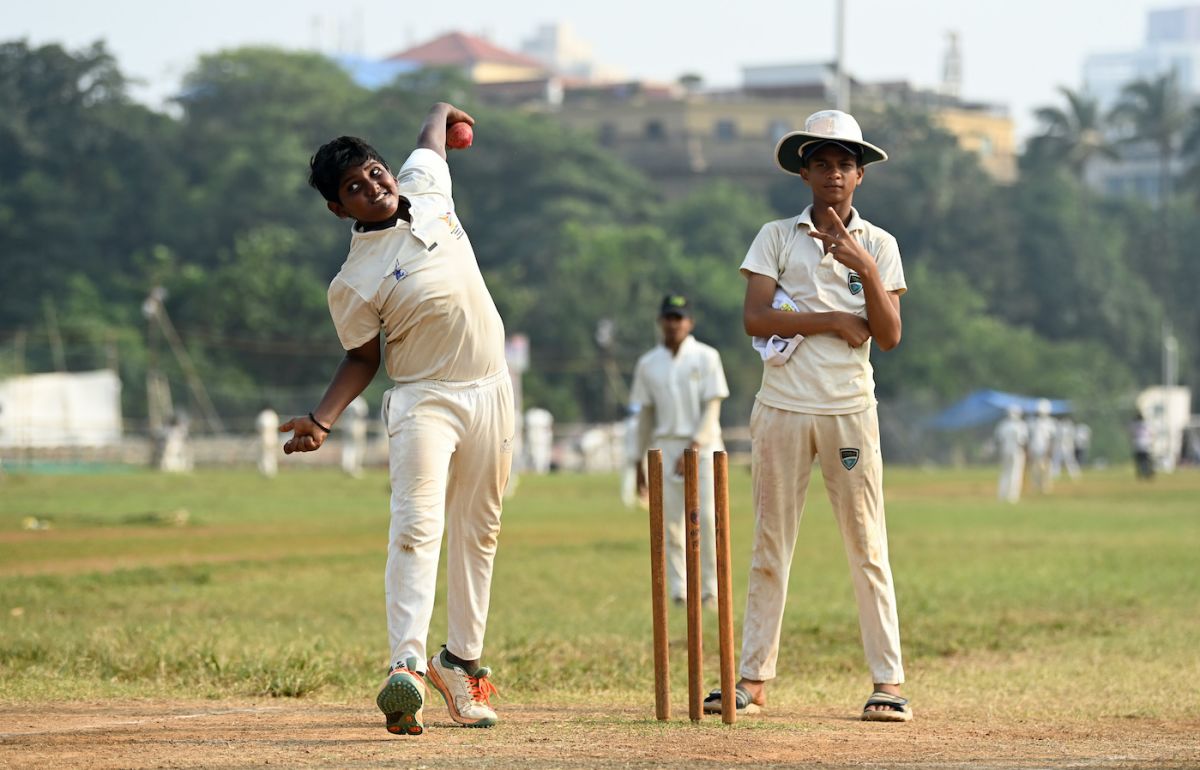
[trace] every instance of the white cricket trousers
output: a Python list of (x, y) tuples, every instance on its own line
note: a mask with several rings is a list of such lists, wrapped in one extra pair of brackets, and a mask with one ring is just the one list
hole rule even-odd
[(388, 433), (391, 488), (391, 514), (385, 583), (387, 616), (392, 666), (413, 655), (424, 672), (427, 658), (426, 643), (434, 604), (439, 557), (444, 532), (447, 540), (447, 648), (463, 660), (482, 657), (494, 560), (500, 526), (503, 494), (510, 473), (515, 422), (512, 388), (507, 370), (476, 381), (456, 383), (429, 381), (398, 384), (385, 394), (382, 412)]
[[(671, 599), (684, 599), (686, 594), (686, 519), (683, 476), (675, 474), (676, 463), (690, 443), (691, 439), (673, 438), (660, 438), (653, 443), (663, 451), (663, 511), (668, 589)], [(717, 596), (715, 531), (715, 503), (713, 493), (713, 447), (704, 447), (698, 453), (698, 475), (700, 499), (701, 569), (701, 600)]]
[(889, 563), (882, 486), (882, 471), (876, 408), (849, 415), (815, 415), (780, 410), (755, 401), (751, 418), (753, 492), (756, 522), (743, 632), (740, 676), (753, 680), (774, 679), (789, 575), (814, 460), (818, 460), (844, 544), (858, 606), (861, 635), (873, 682), (898, 684), (904, 682), (895, 594)]
[(1014, 503), (1018, 502), (1022, 492), (1025, 461), (1025, 451), (1019, 448), (1014, 451), (1001, 452), (1000, 474), (998, 483), (997, 496), (1000, 501)]

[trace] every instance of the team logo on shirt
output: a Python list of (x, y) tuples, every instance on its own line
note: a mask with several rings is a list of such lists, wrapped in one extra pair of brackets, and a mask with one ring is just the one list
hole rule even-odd
[(848, 278), (848, 287), (852, 295), (858, 295), (863, 289), (863, 285), (861, 281), (861, 277), (855, 272), (850, 272)]
[(450, 230), (452, 236), (456, 238), (460, 238), (464, 235), (464, 231), (460, 224), (455, 217), (453, 211), (448, 211), (437, 218), (445, 223)]
[(851, 470), (856, 466), (860, 454), (858, 449), (854, 448), (842, 448), (839, 450), (840, 454), (841, 463), (846, 470)]

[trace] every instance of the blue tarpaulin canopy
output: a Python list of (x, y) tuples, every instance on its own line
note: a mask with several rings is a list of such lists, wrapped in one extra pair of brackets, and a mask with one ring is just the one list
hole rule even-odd
[[(995, 422), (1004, 416), (1010, 406), (1018, 406), (1026, 415), (1036, 413), (1041, 398), (1008, 393), (992, 390), (977, 390), (930, 419), (930, 427), (942, 430), (952, 430), (971, 427)], [(1052, 415), (1064, 415), (1072, 412), (1070, 401), (1058, 399), (1049, 399)]]

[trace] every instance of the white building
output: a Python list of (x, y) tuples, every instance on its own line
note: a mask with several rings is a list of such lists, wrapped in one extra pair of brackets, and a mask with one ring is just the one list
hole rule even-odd
[(558, 76), (588, 82), (606, 82), (622, 80), (625, 76), (621, 71), (599, 64), (595, 59), (591, 45), (576, 35), (570, 25), (561, 23), (540, 25), (531, 37), (521, 44), (521, 53), (538, 60)]

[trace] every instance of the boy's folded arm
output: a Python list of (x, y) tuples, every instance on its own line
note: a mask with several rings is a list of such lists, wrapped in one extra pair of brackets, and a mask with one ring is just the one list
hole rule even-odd
[(767, 338), (774, 335), (786, 338), (799, 334), (805, 336), (826, 333), (839, 333), (839, 316), (848, 316), (852, 314), (833, 312), (791, 312), (772, 308), (777, 282), (771, 277), (755, 273), (747, 273), (748, 281), (743, 310), (744, 329), (749, 336)]

